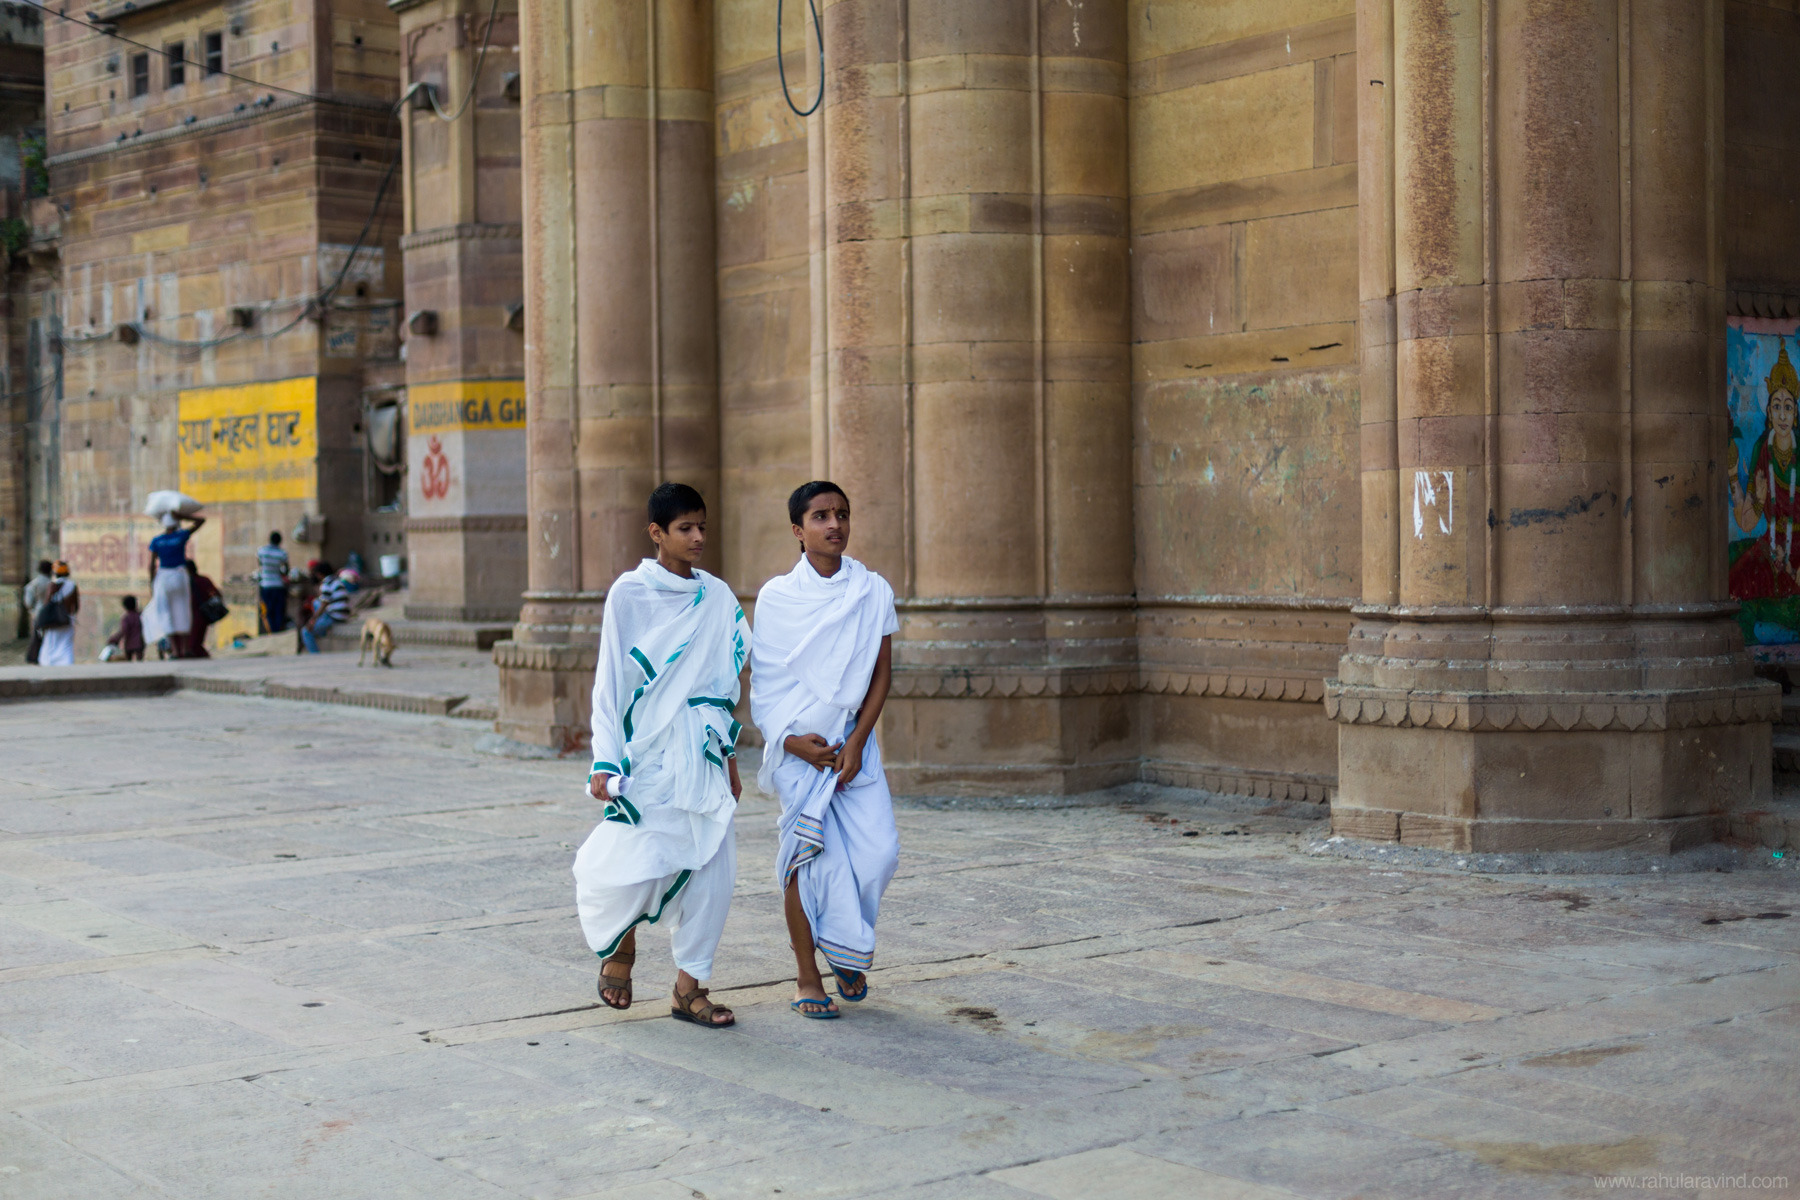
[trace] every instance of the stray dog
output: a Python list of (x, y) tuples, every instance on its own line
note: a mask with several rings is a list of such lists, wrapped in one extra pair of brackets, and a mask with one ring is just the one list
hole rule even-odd
[(390, 627), (381, 618), (370, 618), (363, 624), (359, 642), (359, 668), (364, 665), (364, 660), (372, 647), (375, 660), (379, 665), (392, 668), (391, 657), (395, 648), (395, 641)]

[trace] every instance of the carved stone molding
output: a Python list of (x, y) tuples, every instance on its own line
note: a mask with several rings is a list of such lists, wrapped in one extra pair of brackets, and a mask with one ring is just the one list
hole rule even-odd
[(1281, 677), (1237, 674), (1220, 672), (1204, 672), (1146, 669), (1140, 671), (1138, 688), (1146, 694), (1163, 695), (1217, 696), (1258, 700), (1316, 703), (1324, 696), (1326, 680), (1319, 677)]
[(1328, 802), (1335, 779), (1307, 774), (1265, 772), (1225, 765), (1145, 759), (1140, 768), (1140, 779), (1149, 783), (1230, 795), (1321, 804)]
[(405, 235), (399, 240), (402, 252), (442, 243), (467, 240), (519, 240), (523, 238), (522, 226), (518, 224), (479, 224), (468, 223), (438, 227)]
[(524, 643), (512, 640), (496, 642), (492, 651), (494, 664), (500, 669), (565, 672), (592, 672), (597, 664), (597, 646), (575, 645), (548, 643)]
[(1339, 680), (1327, 680), (1324, 698), (1327, 717), (1342, 724), (1480, 732), (1597, 731), (1649, 732), (1709, 726), (1773, 722), (1781, 717), (1780, 685), (1762, 680), (1737, 687), (1655, 692), (1599, 693), (1432, 693), (1344, 686)]
[(408, 533), (498, 532), (526, 532), (528, 527), (527, 516), (521, 515), (475, 515), (440, 517), (408, 517), (405, 528)]
[(1125, 668), (1090, 670), (1036, 669), (1014, 670), (931, 667), (921, 668), (899, 666), (894, 669), (891, 696), (909, 699), (970, 698), (1055, 698), (1128, 694), (1136, 690), (1135, 671)]

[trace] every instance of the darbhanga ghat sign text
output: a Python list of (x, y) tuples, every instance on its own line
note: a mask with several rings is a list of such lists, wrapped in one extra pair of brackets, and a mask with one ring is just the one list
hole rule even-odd
[(523, 429), (526, 423), (525, 389), (523, 380), (464, 380), (420, 385), (408, 389), (408, 429), (414, 433)]
[(316, 488), (317, 424), (316, 378), (305, 377), (274, 382), (184, 390), (179, 395), (179, 447), (180, 489), (205, 504), (235, 501), (299, 500), (313, 499)]

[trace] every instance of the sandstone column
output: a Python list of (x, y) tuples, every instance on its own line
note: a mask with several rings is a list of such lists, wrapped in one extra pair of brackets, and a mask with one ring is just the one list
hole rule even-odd
[(1720, 0), (1476, 0), (1364, 0), (1359, 4), (1364, 568), (1365, 597), (1326, 707), (1340, 725), (1339, 791), (1333, 802), (1334, 828), (1345, 835), (1462, 850), (1674, 848), (1719, 835), (1727, 808), (1769, 796), (1775, 686), (1753, 680), (1725, 592), (1723, 285), (1721, 242), (1722, 21)]
[(479, 0), (393, 0), (399, 15), (406, 85), (428, 83), (443, 111), (462, 110), (446, 123), (427, 105), (414, 105), (406, 113), (404, 254), (407, 315), (426, 313), (433, 327), (410, 335), (407, 344), (407, 544), (410, 587), (406, 615), (414, 620), (486, 624), (487, 630), (447, 625), (410, 635), (488, 643), (517, 616), (526, 574), (525, 421), (522, 324), (517, 307), (523, 300), (518, 98), (508, 95), (507, 78), (518, 71), (518, 13), (508, 0), (487, 28), (490, 7)]
[(1136, 777), (1128, 697), (1132, 686), (1129, 344), (1125, 130), (1125, 5), (1119, 0), (1073, 6), (1048, 0), (840, 0), (825, 9), (825, 104), (809, 128), (813, 166), (815, 467), (851, 491), (859, 556), (891, 579), (902, 600), (894, 695), (883, 724), (889, 778), (902, 790), (1011, 793), (1080, 790)]
[(712, 14), (707, 0), (627, 0), (599, 5), (571, 0), (526, 0), (523, 5), (526, 310), (525, 374), (528, 409), (529, 586), (514, 638), (494, 648), (503, 683), (498, 731), (516, 740), (563, 750), (578, 748), (587, 738), (588, 700), (605, 588), (649, 550), (643, 506), (649, 491), (663, 478), (687, 482), (714, 496), (718, 465), (712, 180)]

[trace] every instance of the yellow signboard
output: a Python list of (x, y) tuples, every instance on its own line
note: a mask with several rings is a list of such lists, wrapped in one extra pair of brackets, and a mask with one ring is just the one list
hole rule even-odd
[(408, 427), (415, 434), (524, 428), (526, 423), (525, 388), (523, 379), (505, 380), (464, 380), (412, 386), (408, 390)]
[(314, 498), (316, 488), (317, 426), (317, 379), (305, 377), (274, 382), (183, 390), (179, 396), (179, 443), (180, 489), (205, 504), (234, 501), (302, 500)]

